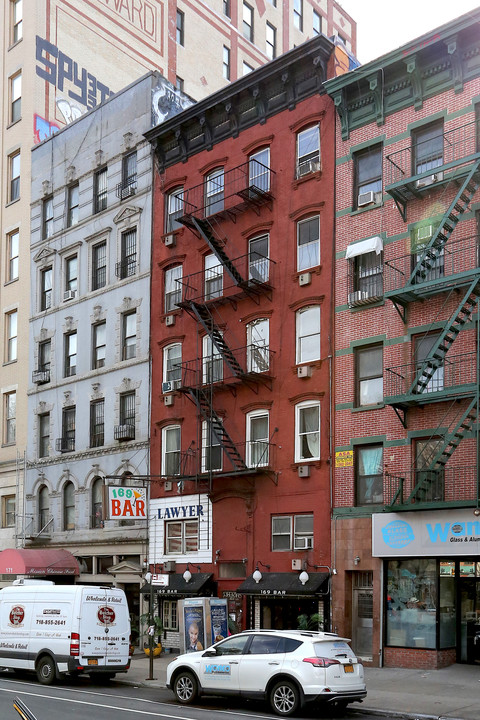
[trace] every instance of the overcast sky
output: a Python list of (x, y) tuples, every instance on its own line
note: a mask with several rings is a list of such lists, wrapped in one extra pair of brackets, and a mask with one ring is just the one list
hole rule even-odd
[(391, 0), (336, 0), (357, 23), (357, 58), (363, 64), (385, 54), (459, 16), (479, 7), (479, 0), (403, 0), (395, 3)]

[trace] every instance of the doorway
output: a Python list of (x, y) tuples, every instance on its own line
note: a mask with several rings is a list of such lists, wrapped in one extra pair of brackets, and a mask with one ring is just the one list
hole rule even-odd
[(459, 629), (459, 642), (457, 648), (459, 662), (471, 664), (480, 664), (480, 578), (476, 572), (476, 562), (459, 562), (459, 594), (460, 606)]
[(367, 661), (373, 661), (373, 572), (369, 571), (353, 572), (353, 577), (352, 590), (353, 594), (352, 603), (352, 646), (356, 655)]

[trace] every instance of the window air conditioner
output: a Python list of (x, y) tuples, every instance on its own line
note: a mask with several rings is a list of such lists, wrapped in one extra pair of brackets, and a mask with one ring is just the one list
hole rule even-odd
[(176, 243), (175, 238), (175, 233), (168, 233), (170, 234), (164, 236), (163, 239), (164, 245), (167, 247), (174, 247)]
[(418, 243), (420, 241), (425, 241), (430, 239), (433, 235), (433, 226), (432, 224), (421, 227), (419, 227), (416, 232), (417, 239)]
[(375, 203), (376, 199), (375, 198), (375, 191), (367, 191), (369, 192), (359, 193), (357, 200), (357, 206), (362, 207), (370, 204)]
[(417, 188), (423, 188), (431, 185), (444, 179), (444, 172), (439, 172), (423, 178), (418, 179), (415, 184)]
[(303, 176), (320, 170), (320, 161), (318, 160), (310, 159), (305, 161), (301, 162), (297, 165), (297, 178), (301, 177)]
[(311, 377), (312, 373), (312, 369), (310, 365), (305, 365), (297, 368), (297, 377), (300, 378), (304, 378)]
[(174, 326), (175, 324), (175, 316), (173, 315), (167, 315), (165, 318), (165, 324), (167, 327)]
[(121, 199), (123, 200), (131, 196), (135, 195), (136, 189), (134, 184), (130, 184), (126, 186), (121, 188)]
[(311, 537), (297, 537), (294, 541), (294, 550), (296, 550), (309, 549), (313, 547), (313, 538)]
[(76, 296), (76, 290), (66, 290), (64, 293), (63, 299), (64, 301), (68, 301), (75, 298)]
[(174, 379), (176, 380), (162, 382), (162, 393), (170, 393), (176, 390), (181, 387), (181, 381), (178, 379)]
[(298, 278), (299, 286), (305, 286), (310, 284), (311, 282), (312, 276), (310, 272), (308, 272), (300, 274)]
[(361, 304), (369, 300), (370, 298), (368, 291), (359, 290), (361, 291), (355, 291), (348, 294), (348, 305), (353, 306), (351, 305)]

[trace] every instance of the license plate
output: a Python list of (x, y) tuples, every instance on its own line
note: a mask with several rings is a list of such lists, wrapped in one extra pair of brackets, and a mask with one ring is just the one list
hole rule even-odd
[(98, 660), (95, 658), (89, 658), (88, 661), (88, 665), (98, 665)]
[(353, 673), (354, 671), (353, 665), (349, 664), (345, 665), (344, 664), (344, 669), (345, 673)]

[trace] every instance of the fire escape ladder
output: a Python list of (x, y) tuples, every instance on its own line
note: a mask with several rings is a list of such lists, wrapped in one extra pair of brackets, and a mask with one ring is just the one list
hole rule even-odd
[(464, 325), (468, 322), (473, 311), (476, 305), (478, 295), (480, 291), (480, 278), (476, 277), (471, 283), (455, 311), (449, 319), (446, 325), (435, 344), (432, 348), (428, 356), (419, 366), (415, 379), (407, 394), (422, 394), (427, 388), (437, 369), (444, 365), (446, 354)]
[(211, 423), (211, 427), (214, 434), (236, 471), (243, 471), (248, 469), (235, 444), (226, 430), (221, 420), (213, 408), (211, 404), (209, 393), (201, 388), (189, 388), (189, 394), (205, 420)]
[(192, 301), (188, 303), (191, 311), (210, 337), (213, 343), (236, 378), (237, 377), (243, 377), (245, 373), (232, 351), (225, 341), (222, 334), (216, 324), (207, 306)]
[(213, 252), (230, 276), (235, 284), (243, 287), (246, 284), (244, 279), (241, 275), (225, 252), (219, 240), (215, 236), (209, 222), (206, 220), (200, 220), (192, 216), (192, 223), (197, 231)]
[(429, 273), (435, 266), (446, 243), (453, 232), (461, 216), (467, 209), (475, 193), (480, 185), (480, 160), (477, 160), (463, 180), (453, 201), (443, 217), (441, 223), (424, 249), (407, 282), (406, 286), (417, 285), (425, 281)]

